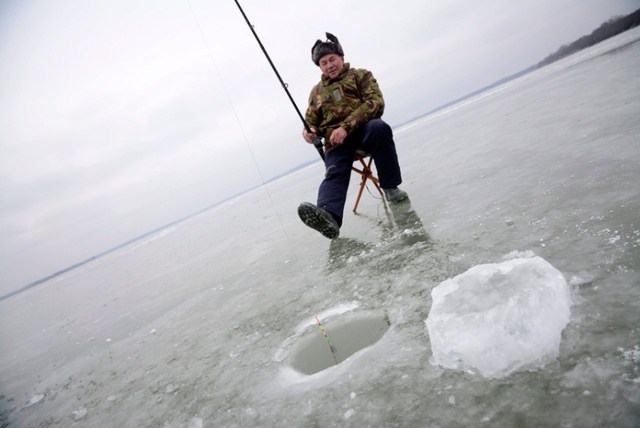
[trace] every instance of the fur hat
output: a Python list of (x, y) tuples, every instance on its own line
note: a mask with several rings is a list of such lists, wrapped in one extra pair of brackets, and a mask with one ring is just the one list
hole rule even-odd
[(319, 62), (322, 57), (329, 54), (336, 54), (344, 58), (344, 53), (342, 48), (337, 38), (333, 34), (326, 32), (327, 42), (322, 42), (321, 40), (317, 40), (311, 50), (313, 62), (317, 65), (319, 65)]

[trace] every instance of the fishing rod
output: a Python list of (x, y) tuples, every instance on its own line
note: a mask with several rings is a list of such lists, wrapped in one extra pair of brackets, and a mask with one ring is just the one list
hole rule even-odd
[[(271, 59), (259, 38), (253, 26), (244, 12), (238, 1), (239, 0), (234, 0), (246, 22), (249, 27), (272, 68), (295, 109), (298, 115), (302, 121), (305, 129), (309, 133), (313, 133), (305, 119), (302, 115), (288, 89), (288, 85), (284, 82)], [(313, 144), (321, 157), (324, 161), (324, 153), (322, 139), (319, 137), (315, 137)]]

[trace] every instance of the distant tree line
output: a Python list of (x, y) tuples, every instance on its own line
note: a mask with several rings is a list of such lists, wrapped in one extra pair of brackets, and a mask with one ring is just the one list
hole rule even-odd
[(590, 34), (582, 37), (567, 45), (564, 45), (538, 63), (538, 67), (544, 66), (576, 52), (596, 44), (639, 25), (640, 25), (640, 8), (638, 10), (626, 16), (614, 16), (603, 23), (595, 30)]
[(640, 25), (640, 8), (638, 10), (626, 16), (616, 16), (609, 19), (603, 23), (589, 35), (582, 37), (568, 45), (564, 45), (555, 52), (549, 55), (540, 62), (512, 75), (503, 78), (491, 84), (464, 96), (440, 106), (428, 112), (415, 117), (394, 127), (398, 127), (434, 113), (455, 104), (472, 97), (524, 75), (578, 51), (594, 45), (609, 38)]

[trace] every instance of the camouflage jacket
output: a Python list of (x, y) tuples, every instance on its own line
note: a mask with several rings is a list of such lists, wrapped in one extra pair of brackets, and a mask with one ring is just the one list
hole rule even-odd
[(384, 110), (384, 100), (376, 80), (370, 71), (363, 69), (354, 69), (350, 67), (349, 63), (345, 63), (343, 69), (338, 77), (333, 80), (323, 74), (320, 82), (313, 88), (309, 97), (309, 105), (306, 112), (306, 120), (308, 124), (318, 130), (317, 135), (325, 138), (325, 151), (330, 150), (333, 146), (329, 141), (330, 134), (339, 127), (345, 129), (349, 135), (369, 121), (381, 117)]

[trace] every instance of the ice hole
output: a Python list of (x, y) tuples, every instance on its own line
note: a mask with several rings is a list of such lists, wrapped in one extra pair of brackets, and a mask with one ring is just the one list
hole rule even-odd
[(332, 351), (321, 329), (317, 324), (307, 331), (293, 348), (287, 360), (290, 366), (302, 373), (309, 375), (317, 373), (336, 365), (336, 358), (338, 363), (342, 363), (348, 358), (357, 352), (374, 344), (380, 340), (389, 328), (391, 323), (386, 315), (381, 312), (352, 315), (347, 318), (320, 320), (333, 346), (335, 352)]

